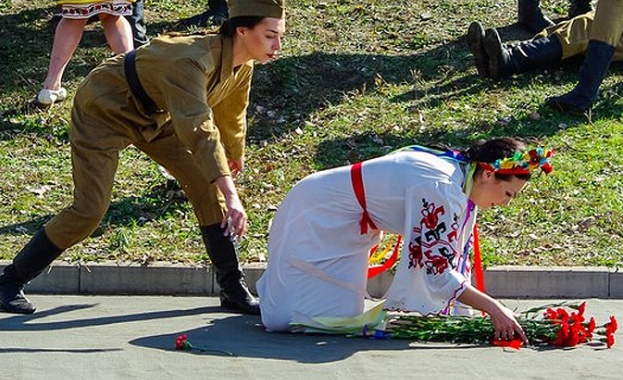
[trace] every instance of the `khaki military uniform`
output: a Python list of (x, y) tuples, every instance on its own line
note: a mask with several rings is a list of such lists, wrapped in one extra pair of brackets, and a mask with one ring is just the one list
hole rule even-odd
[(614, 62), (623, 60), (623, 0), (600, 0), (594, 13), (592, 12), (579, 16), (546, 29), (535, 37), (545, 37), (549, 35), (556, 35), (561, 42), (563, 51), (562, 59), (564, 59), (582, 54), (586, 51), (589, 40), (596, 40), (604, 42), (616, 48), (613, 58)]
[(44, 226), (49, 239), (59, 248), (66, 249), (84, 239), (96, 229), (108, 208), (120, 151), (132, 143), (165, 168), (179, 181), (192, 205), (201, 226), (220, 223), (225, 212), (224, 198), (213, 182), (219, 177), (230, 174), (227, 159), (240, 159), (244, 154), (246, 127), (246, 113), (253, 70), (252, 62), (233, 68), (233, 39), (219, 35), (159, 37), (136, 52), (136, 72), (145, 91), (161, 111), (151, 114), (131, 92), (124, 73), (124, 55), (117, 56), (101, 64), (91, 72), (77, 90), (71, 117), (70, 138), (75, 191), (72, 205), (64, 209)]

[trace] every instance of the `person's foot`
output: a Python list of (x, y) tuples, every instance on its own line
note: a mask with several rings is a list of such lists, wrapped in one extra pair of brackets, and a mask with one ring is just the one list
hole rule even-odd
[(209, 24), (211, 19), (213, 15), (213, 10), (209, 10), (202, 13), (180, 20), (178, 24), (182, 27), (190, 27), (194, 26), (199, 27), (205, 27)]
[(23, 314), (31, 314), (35, 312), (36, 308), (25, 296), (23, 292), (23, 286), (15, 282), (5, 282), (0, 284), (0, 310), (10, 313)]
[(51, 106), (52, 104), (61, 102), (65, 100), (67, 96), (67, 91), (62, 87), (57, 90), (43, 89), (39, 92), (37, 97), (37, 101), (40, 105), (47, 106)]
[(592, 102), (584, 97), (576, 94), (572, 91), (568, 93), (560, 96), (555, 96), (546, 98), (545, 102), (547, 105), (560, 111), (571, 115), (580, 116), (584, 115), (590, 110), (592, 106)]
[(198, 27), (206, 27), (210, 25), (219, 26), (228, 19), (228, 11), (227, 7), (216, 7), (218, 8), (208, 10), (200, 14), (187, 18), (183, 19), (179, 21), (179, 26), (188, 28), (193, 26)]
[(228, 7), (226, 2), (223, 2), (223, 3), (213, 9), (214, 13), (213, 18), (213, 24), (217, 26), (219, 26), (223, 24), (229, 17)]
[(501, 39), (496, 29), (490, 28), (485, 31), (485, 35), (483, 41), (483, 45), (486, 53), (488, 64), (488, 74), (490, 78), (496, 81), (500, 80), (508, 76), (506, 68), (509, 60), (508, 53), (502, 44)]
[(468, 46), (474, 58), (474, 62), (480, 77), (485, 78), (489, 77), (488, 58), (483, 43), (485, 32), (483, 26), (478, 22), (472, 22), (468, 28), (467, 41)]
[(261, 314), (260, 310), (259, 301), (255, 297), (251, 297), (243, 299), (234, 300), (228, 299), (223, 295), (221, 295), (221, 307), (229, 309), (235, 312), (239, 312), (244, 314), (257, 315)]
[(228, 290), (221, 289), (220, 295), (221, 307), (229, 309), (235, 312), (238, 312), (246, 314), (259, 315), (260, 313), (259, 299), (252, 295), (249, 290), (243, 278), (238, 281), (233, 283), (229, 283)]
[(529, 0), (518, 0), (518, 21), (523, 27), (532, 33), (539, 33), (545, 28), (555, 25), (549, 18), (544, 15), (539, 7), (539, 1)]

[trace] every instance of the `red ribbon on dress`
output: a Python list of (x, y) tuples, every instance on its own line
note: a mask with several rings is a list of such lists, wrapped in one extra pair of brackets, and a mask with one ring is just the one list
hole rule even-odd
[[(360, 162), (352, 165), (351, 170), (351, 180), (354, 192), (355, 195), (363, 211), (362, 217), (359, 223), (360, 225), (360, 234), (367, 234), (369, 228), (374, 229), (378, 229), (368, 213), (365, 198), (365, 193), (361, 171), (362, 163)], [(390, 257), (381, 264), (369, 267), (367, 277), (371, 278), (391, 268), (396, 262), (398, 257), (401, 238), (401, 236), (398, 236), (396, 244)], [(378, 246), (376, 246), (370, 250), (370, 255), (372, 255)]]
[(360, 205), (363, 210), (363, 214), (360, 223), (360, 228), (361, 234), (366, 234), (368, 231), (368, 227), (373, 229), (377, 229), (377, 227), (371, 218), (367, 210), (365, 196), (365, 191), (364, 189), (361, 171), (362, 164), (363, 163), (359, 162), (352, 165), (351, 170), (351, 179), (355, 195)]

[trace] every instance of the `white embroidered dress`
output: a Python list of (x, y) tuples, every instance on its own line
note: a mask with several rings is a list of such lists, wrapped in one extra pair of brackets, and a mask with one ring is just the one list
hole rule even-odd
[[(356, 198), (351, 180), (351, 166), (314, 173), (297, 183), (285, 198), (277, 211), (270, 230), (267, 268), (257, 284), (260, 301), (262, 322), (269, 331), (288, 331), (291, 322), (316, 317), (353, 317), (362, 314), (366, 293), (368, 257), (369, 251), (379, 240), (378, 230), (369, 229), (367, 234), (360, 234), (360, 222), (363, 211)], [(464, 290), (469, 280), (460, 268), (465, 266), (461, 258), (475, 222), (476, 210), (463, 191), (465, 179), (463, 164), (425, 152), (401, 151), (364, 162), (362, 166), (362, 178), (368, 212), (376, 226), (381, 230), (404, 236), (404, 242), (396, 275), (386, 294), (386, 309), (415, 311), (425, 314), (442, 312)]]

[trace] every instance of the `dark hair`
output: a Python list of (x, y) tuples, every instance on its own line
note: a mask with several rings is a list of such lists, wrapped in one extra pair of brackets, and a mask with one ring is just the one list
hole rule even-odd
[(218, 28), (218, 33), (224, 36), (230, 37), (234, 35), (237, 27), (243, 27), (252, 28), (259, 24), (265, 17), (261, 16), (239, 16), (227, 20)]
[[(524, 143), (516, 139), (505, 137), (496, 138), (486, 141), (479, 141), (466, 150), (462, 152), (463, 156), (470, 162), (475, 162), (492, 163), (499, 159), (513, 156), (517, 152), (523, 152), (526, 148)], [(531, 176), (530, 174), (503, 174), (495, 173), (495, 177), (500, 180), (509, 181), (513, 176), (520, 179), (529, 180)], [(478, 166), (474, 175), (479, 174), (482, 170)]]

